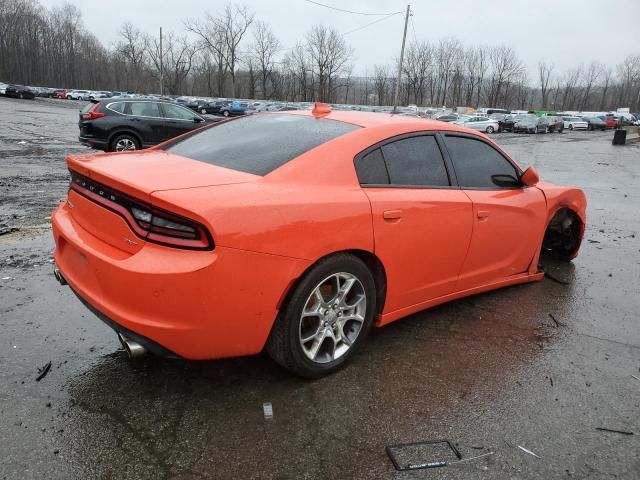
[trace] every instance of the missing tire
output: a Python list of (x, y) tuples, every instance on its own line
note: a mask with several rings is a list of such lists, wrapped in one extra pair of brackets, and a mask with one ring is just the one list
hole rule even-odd
[(574, 211), (568, 208), (562, 208), (554, 215), (547, 228), (543, 241), (541, 254), (550, 256), (556, 259), (568, 261), (575, 257), (580, 246), (582, 237), (583, 225), (582, 221)]

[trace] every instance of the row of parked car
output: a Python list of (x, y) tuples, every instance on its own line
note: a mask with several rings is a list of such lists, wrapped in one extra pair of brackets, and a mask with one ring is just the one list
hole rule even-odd
[(640, 125), (640, 114), (621, 117), (616, 117), (612, 115), (588, 116), (519, 114), (492, 113), (488, 116), (482, 113), (478, 113), (470, 115), (460, 115), (453, 113), (444, 113), (432, 116), (434, 119), (446, 122), (450, 122), (490, 134), (496, 132), (533, 133), (562, 133), (565, 129), (572, 130), (601, 130), (612, 129), (624, 124), (635, 124)]
[(98, 98), (107, 98), (124, 95), (126, 92), (95, 91), (89, 90), (80, 90), (58, 89), (46, 87), (36, 87), (12, 84), (8, 85), (0, 82), (0, 94), (9, 97), (25, 99), (33, 99), (37, 97), (53, 98), (73, 100), (92, 100)]

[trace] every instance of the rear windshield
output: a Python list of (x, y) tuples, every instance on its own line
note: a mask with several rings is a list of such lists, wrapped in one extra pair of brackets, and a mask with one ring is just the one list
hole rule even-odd
[(266, 175), (294, 158), (319, 145), (359, 128), (355, 125), (327, 119), (285, 114), (254, 115), (224, 122), (175, 142), (165, 148), (167, 152), (219, 166), (258, 175)]

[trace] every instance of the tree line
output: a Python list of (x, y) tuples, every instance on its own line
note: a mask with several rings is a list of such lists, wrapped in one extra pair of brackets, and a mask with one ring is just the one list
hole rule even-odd
[[(246, 6), (229, 3), (220, 11), (209, 13), (198, 19), (185, 19), (183, 32), (164, 32), (161, 49), (158, 33), (143, 32), (128, 21), (120, 26), (117, 43), (106, 46), (84, 26), (79, 10), (70, 4), (46, 9), (35, 0), (0, 0), (0, 80), (28, 85), (151, 93), (160, 93), (160, 70), (164, 94), (304, 101), (320, 101), (369, 105), (390, 105), (395, 87), (397, 63), (373, 65), (362, 75), (353, 75), (354, 53), (345, 36), (330, 26), (315, 25), (291, 48), (284, 48), (268, 23), (257, 19)], [(518, 109), (583, 110), (608, 110), (623, 106), (640, 111), (640, 54), (630, 55), (619, 65), (609, 66), (596, 62), (563, 70), (543, 60), (539, 62), (535, 78), (530, 78), (523, 63), (513, 48), (507, 45), (465, 45), (453, 36), (436, 41), (418, 40), (409, 43), (406, 51), (400, 88), (400, 103), (424, 106), (488, 106)]]

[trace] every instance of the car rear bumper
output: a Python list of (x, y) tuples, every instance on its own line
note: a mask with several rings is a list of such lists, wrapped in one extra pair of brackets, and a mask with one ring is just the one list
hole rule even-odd
[(255, 354), (262, 350), (287, 289), (306, 268), (310, 262), (279, 256), (262, 254), (218, 246), (214, 251), (190, 251), (146, 243), (134, 254), (117, 249), (83, 228), (74, 218), (68, 204), (63, 204), (52, 214), (52, 228), (56, 246), (54, 256), (56, 264), (67, 283), (91, 310), (116, 330), (156, 346), (156, 350), (188, 359), (210, 359)]
[(89, 147), (106, 151), (108, 148), (108, 142), (105, 140), (84, 136), (79, 136), (78, 139), (81, 144), (89, 146)]

